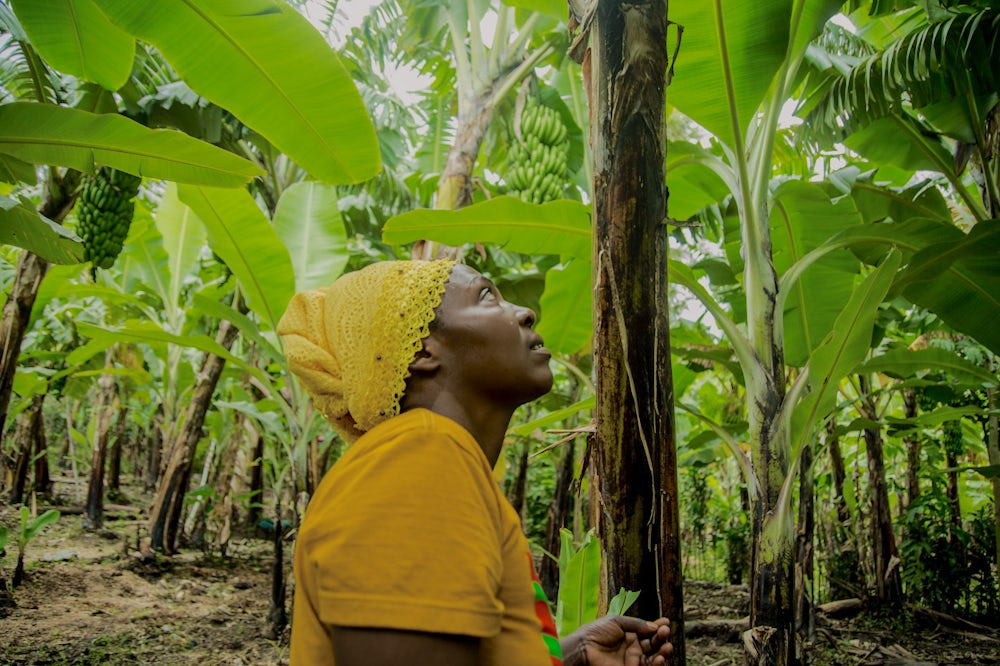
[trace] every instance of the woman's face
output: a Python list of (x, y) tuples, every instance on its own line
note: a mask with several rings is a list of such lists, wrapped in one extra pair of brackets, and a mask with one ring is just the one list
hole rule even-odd
[(439, 308), (432, 334), (441, 345), (442, 369), (458, 380), (461, 390), (474, 392), (507, 407), (520, 405), (540, 397), (551, 389), (554, 378), (548, 364), (552, 354), (543, 346), (542, 338), (532, 329), (537, 317), (532, 310), (505, 301), (492, 281), (466, 265), (458, 264), (453, 269)]

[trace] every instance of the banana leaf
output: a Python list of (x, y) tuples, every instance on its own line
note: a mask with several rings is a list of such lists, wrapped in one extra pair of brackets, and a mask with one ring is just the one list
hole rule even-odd
[(496, 244), (509, 251), (530, 254), (556, 254), (566, 259), (579, 258), (590, 259), (591, 238), (589, 206), (571, 200), (559, 200), (540, 205), (529, 204), (511, 196), (501, 196), (457, 210), (418, 209), (389, 218), (383, 229), (383, 240), (387, 243), (397, 245), (425, 239), (452, 245), (480, 242)]
[(112, 24), (91, 0), (12, 0), (13, 7), (34, 48), (53, 68), (81, 79), (99, 84), (108, 90), (118, 90), (126, 83), (132, 70), (136, 41), (129, 35)]
[(349, 259), (346, 231), (339, 211), (335, 186), (315, 182), (302, 182), (293, 185), (283, 192), (274, 215), (275, 232), (288, 249), (295, 276), (295, 291), (301, 291), (329, 286), (341, 274)]
[(0, 151), (30, 163), (64, 166), (92, 174), (97, 165), (105, 165), (137, 175), (186, 183), (234, 187), (241, 186), (262, 172), (256, 165), (227, 151), (173, 130), (152, 130), (118, 114), (95, 114), (80, 110), (39, 103), (17, 102), (0, 105)]
[(270, 223), (247, 190), (195, 187), (186, 185), (179, 188), (179, 198), (190, 207), (205, 224), (212, 249), (224, 260), (241, 285), (249, 306), (271, 330), (275, 330), (278, 322), (294, 292), (294, 275), (288, 250), (281, 242)]
[(76, 264), (83, 261), (83, 247), (79, 239), (68, 230), (38, 213), (33, 206), (5, 196), (0, 195), (0, 243), (20, 247), (32, 252), (50, 263), (61, 264)]
[(104, 13), (118, 26), (155, 47), (195, 92), (229, 111), (318, 179), (337, 184), (357, 183), (368, 179), (380, 172), (381, 164), (375, 131), (356, 86), (334, 50), (304, 16), (285, 3), (268, 0), (147, 0), (96, 0)]

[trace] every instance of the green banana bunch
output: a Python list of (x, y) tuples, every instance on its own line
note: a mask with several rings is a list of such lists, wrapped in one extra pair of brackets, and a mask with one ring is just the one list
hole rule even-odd
[(125, 172), (102, 166), (93, 175), (85, 177), (77, 207), (78, 234), (83, 240), (85, 260), (92, 262), (94, 272), (97, 268), (108, 269), (113, 265), (122, 248), (130, 227), (134, 211), (134, 202), (142, 178)]
[(513, 134), (515, 140), (509, 150), (509, 165), (506, 180), (512, 194), (530, 203), (543, 203), (559, 198), (565, 188), (567, 175), (568, 143), (566, 139), (568, 130), (559, 113), (550, 107), (538, 104), (528, 96), (515, 123)]

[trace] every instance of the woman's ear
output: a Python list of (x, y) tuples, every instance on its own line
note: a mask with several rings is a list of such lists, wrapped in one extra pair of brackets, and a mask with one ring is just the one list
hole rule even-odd
[(432, 334), (424, 339), (422, 348), (416, 355), (409, 367), (410, 373), (431, 373), (435, 372), (439, 369), (441, 361), (440, 356), (440, 344)]

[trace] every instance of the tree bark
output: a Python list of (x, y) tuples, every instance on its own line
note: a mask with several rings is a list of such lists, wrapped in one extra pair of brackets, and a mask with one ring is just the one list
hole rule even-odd
[[(880, 605), (887, 608), (899, 608), (903, 602), (903, 597), (898, 555), (892, 525), (888, 491), (885, 474), (883, 447), (881, 431), (875, 428), (865, 428), (863, 432), (866, 445), (868, 464), (868, 479), (870, 495), (870, 533), (877, 599)], [(872, 388), (868, 375), (858, 375), (863, 417), (875, 421), (878, 417), (871, 393)]]
[(954, 534), (961, 530), (961, 514), (958, 475), (957, 469), (959, 456), (962, 450), (962, 428), (960, 420), (946, 421), (942, 426), (943, 434), (942, 443), (944, 451), (946, 468), (946, 498), (950, 511), (950, 533)]
[(34, 465), (33, 488), (35, 493), (47, 496), (52, 496), (53, 484), (51, 477), (48, 457), (47, 440), (43, 409), (43, 405), (47, 394), (39, 394), (34, 400), (35, 416), (33, 420), (34, 430), (33, 439), (35, 444), (34, 457)]
[(261, 518), (261, 504), (263, 500), (263, 469), (264, 439), (262, 434), (257, 430), (252, 458), (249, 462), (250, 472), (249, 505), (245, 524), (253, 529)]
[(36, 420), (41, 406), (36, 397), (31, 405), (19, 415), (15, 429), (12, 462), (10, 470), (9, 495), (8, 499), (11, 504), (20, 504), (24, 502), (28, 486), (29, 471), (31, 467), (32, 456), (35, 449)]
[(526, 513), (526, 490), (530, 448), (527, 441), (523, 442), (519, 458), (517, 473), (508, 493), (508, 499), (514, 509), (521, 518), (523, 524)]
[[(907, 453), (906, 487), (907, 491), (906, 498), (906, 506), (912, 504), (920, 495), (919, 473), (921, 464), (921, 438), (918, 432), (914, 432), (903, 437)], [(912, 419), (916, 417), (918, 406), (915, 388), (903, 389), (904, 419)]]
[[(114, 374), (103, 373), (98, 383), (100, 389), (96, 411), (98, 421), (93, 444), (84, 526), (93, 529), (100, 528), (103, 524), (105, 461), (112, 415), (113, 403), (117, 392)], [(107, 350), (105, 358), (105, 369), (111, 369), (115, 363), (113, 347)]]
[(10, 399), (22, 341), (30, 323), (31, 312), (37, 297), (38, 289), (48, 270), (49, 263), (29, 251), (23, 251), (20, 256), (17, 263), (13, 285), (3, 309), (3, 316), (0, 322), (0, 441), (2, 441)]
[(148, 493), (154, 489), (159, 478), (162, 455), (164, 426), (163, 421), (164, 412), (163, 405), (160, 404), (151, 422), (146, 443), (148, 447), (147, 451), (146, 468), (144, 482), (144, 488)]
[[(5, 430), (7, 413), (22, 342), (29, 325), (31, 312), (37, 297), (38, 289), (48, 270), (48, 262), (29, 251), (23, 251), (19, 257), (11, 290), (4, 305), (0, 322), (0, 444)], [(59, 224), (73, 206), (80, 177), (79, 172), (68, 170), (61, 177), (53, 166), (49, 168), (38, 213)]]
[[(799, 479), (799, 506), (796, 539), (796, 561), (794, 590), (796, 594), (796, 626), (800, 639), (797, 643), (798, 647), (812, 639), (814, 632), (814, 599), (810, 597), (813, 588), (814, 500), (813, 458), (811, 445), (806, 444), (801, 455), (801, 469)], [(797, 661), (803, 661), (800, 654)]]
[(286, 597), (286, 588), (284, 580), (284, 570), (283, 545), (284, 529), (281, 516), (281, 506), (279, 502), (275, 506), (275, 520), (273, 536), (273, 556), (271, 576), (272, 587), (269, 608), (269, 620), (268, 639), (279, 640), (287, 624)]
[(206, 522), (211, 521), (211, 526), (215, 528), (215, 544), (219, 549), (221, 554), (225, 555), (231, 536), (234, 517), (233, 502), (233, 480), (237, 460), (244, 443), (245, 422), (246, 418), (242, 412), (237, 412), (234, 419), (231, 435), (228, 439), (228, 445), (222, 455), (217, 477), (214, 483), (214, 494), (217, 500)]
[(834, 486), (834, 495), (832, 502), (837, 512), (829, 533), (830, 549), (828, 564), (831, 597), (835, 599), (850, 596), (861, 595), (865, 588), (859, 565), (858, 550), (854, 545), (852, 519), (845, 495), (846, 472), (834, 421), (830, 420), (827, 425), (826, 441), (831, 463), (831, 468)]
[[(205, 417), (211, 404), (211, 399), (225, 365), (225, 358), (206, 353), (199, 374), (194, 393), (186, 410), (182, 428), (170, 449), (169, 458), (150, 511), (150, 532), (153, 549), (172, 555), (176, 550), (180, 517), (184, 497), (190, 477), (191, 465), (197, 445), (202, 436)], [(238, 328), (227, 320), (220, 324), (216, 342), (227, 350), (231, 348), (238, 334)]]
[(116, 501), (120, 500), (120, 482), (122, 450), (127, 433), (126, 422), (128, 411), (127, 403), (124, 395), (120, 395), (115, 431), (115, 438), (110, 451), (107, 473), (107, 489), (110, 497)]
[(633, 2), (598, 0), (590, 38), (592, 143), (594, 159), (593, 213), (594, 329), (593, 344), (596, 380), (596, 429), (592, 439), (598, 483), (595, 489), (595, 509), (605, 562), (607, 591), (641, 590), (635, 614), (649, 618), (665, 615), (671, 619), (675, 664), (685, 662), (677, 473), (667, 305), (665, 151), (665, 116), (667, 3), (663, 0)]
[[(998, 405), (996, 389), (990, 388), (987, 393), (988, 404), (991, 412), (986, 425), (987, 430), (986, 435), (988, 458), (990, 465), (1000, 465), (1000, 423), (996, 414), (996, 410)], [(993, 476), (991, 480), (993, 495), (994, 533), (996, 548), (995, 554), (997, 571), (1000, 571), (1000, 478)]]

